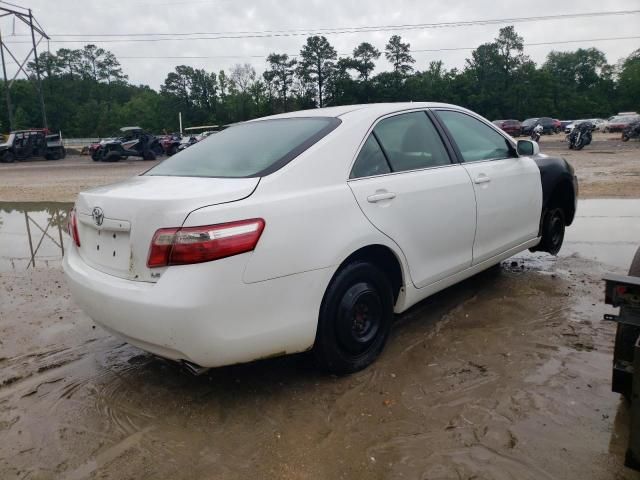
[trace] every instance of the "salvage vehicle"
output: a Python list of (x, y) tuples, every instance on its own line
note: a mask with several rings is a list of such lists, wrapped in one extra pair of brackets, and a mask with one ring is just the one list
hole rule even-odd
[(527, 136), (531, 134), (531, 130), (537, 125), (542, 125), (543, 129), (543, 134), (551, 134), (558, 133), (561, 128), (560, 122), (549, 117), (543, 117), (537, 118), (530, 118), (523, 121), (521, 125), (521, 135)]
[(631, 409), (631, 425), (628, 449), (625, 458), (625, 465), (636, 470), (640, 470), (640, 248), (638, 248), (630, 268), (628, 276), (610, 274), (605, 276), (605, 303), (620, 308), (619, 315), (605, 314), (604, 320), (617, 322), (613, 361), (612, 391), (622, 394), (630, 403)]
[(562, 246), (566, 226), (574, 220), (578, 187), (572, 167), (563, 159), (540, 155), (537, 143), (527, 140), (516, 141), (484, 118), (464, 108), (441, 103), (411, 103), (352, 105), (286, 113), (233, 125), (127, 181), (80, 192), (68, 225), (73, 241), (65, 253), (64, 268), (74, 299), (94, 321), (130, 343), (159, 356), (182, 362), (192, 371), (275, 356), (312, 350), (319, 366), (326, 371), (345, 374), (365, 368), (379, 356), (388, 339), (394, 317), (421, 300), (528, 248), (556, 254)]
[(95, 148), (90, 149), (92, 158), (95, 161), (115, 162), (132, 156), (141, 157), (145, 160), (155, 160), (157, 156), (164, 153), (163, 149), (158, 140), (155, 136), (146, 132), (139, 127), (124, 127), (119, 130), (123, 135), (119, 138), (108, 140), (104, 140), (97, 144), (91, 146)]
[(640, 116), (636, 114), (623, 114), (610, 117), (603, 125), (602, 130), (606, 133), (617, 132), (621, 132), (630, 124), (636, 121), (640, 120)]
[(521, 124), (518, 120), (512, 119), (507, 120), (494, 120), (493, 123), (511, 136), (516, 137), (520, 136), (522, 128)]
[(50, 134), (48, 129), (33, 129), (29, 130), (22, 130), (11, 132), (3, 143), (0, 143), (0, 162), (11, 163), (17, 160), (26, 160), (33, 157), (43, 157), (49, 160), (58, 160), (66, 157), (66, 151), (63, 145), (60, 133), (56, 134)]

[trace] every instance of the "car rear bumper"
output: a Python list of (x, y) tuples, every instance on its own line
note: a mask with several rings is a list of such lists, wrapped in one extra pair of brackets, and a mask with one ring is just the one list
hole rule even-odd
[(313, 345), (322, 297), (333, 272), (332, 267), (249, 284), (242, 282), (242, 275), (250, 253), (202, 264), (169, 267), (156, 283), (133, 281), (120, 278), (101, 272), (87, 265), (73, 246), (68, 251), (63, 262), (64, 270), (75, 301), (96, 323), (128, 342), (154, 354), (174, 360), (186, 360), (204, 367), (214, 367), (307, 350)]

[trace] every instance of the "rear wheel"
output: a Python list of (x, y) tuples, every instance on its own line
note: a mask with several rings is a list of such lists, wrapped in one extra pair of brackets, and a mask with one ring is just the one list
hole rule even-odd
[(355, 372), (365, 368), (377, 358), (383, 349), (389, 335), (393, 318), (393, 295), (391, 285), (386, 276), (374, 265), (365, 261), (356, 261), (342, 268), (333, 278), (326, 292), (321, 306), (317, 332), (313, 351), (320, 368), (333, 373), (342, 374)]
[(550, 208), (545, 214), (542, 226), (542, 238), (537, 250), (545, 251), (553, 255), (557, 255), (562, 246), (565, 232), (565, 218), (563, 210), (560, 208)]
[(15, 157), (13, 153), (9, 151), (8, 151), (4, 153), (1, 158), (2, 162), (8, 163), (12, 163), (15, 162)]

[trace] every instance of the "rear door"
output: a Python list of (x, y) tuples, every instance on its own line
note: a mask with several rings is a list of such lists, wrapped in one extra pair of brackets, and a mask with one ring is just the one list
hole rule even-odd
[(479, 263), (527, 241), (537, 237), (542, 207), (542, 192), (540, 170), (532, 158), (518, 156), (513, 146), (506, 138), (490, 126), (479, 119), (463, 112), (442, 109), (434, 111), (438, 118), (448, 131), (460, 158), (473, 183), (477, 206), (477, 228), (473, 250), (473, 264)]
[(379, 121), (365, 140), (353, 166), (349, 185), (361, 209), (375, 227), (398, 244), (407, 259), (412, 280), (418, 289), (471, 266), (473, 241), (475, 229), (475, 204), (473, 188), (468, 175), (461, 165), (453, 162), (436, 128), (423, 110), (392, 115)]

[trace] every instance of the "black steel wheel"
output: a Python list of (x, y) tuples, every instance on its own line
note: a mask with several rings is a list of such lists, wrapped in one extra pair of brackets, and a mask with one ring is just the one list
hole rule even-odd
[(359, 371), (372, 363), (381, 353), (388, 338), (393, 318), (393, 294), (389, 281), (383, 273), (372, 264), (364, 261), (356, 261), (342, 268), (333, 278), (326, 292), (322, 303), (314, 347), (315, 358), (321, 368), (332, 373), (343, 374)]
[(553, 255), (557, 255), (561, 248), (563, 243), (566, 223), (564, 213), (561, 208), (551, 208), (545, 212), (542, 228), (542, 238), (538, 250), (545, 251)]

